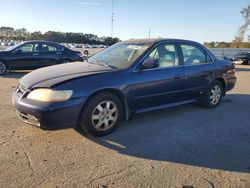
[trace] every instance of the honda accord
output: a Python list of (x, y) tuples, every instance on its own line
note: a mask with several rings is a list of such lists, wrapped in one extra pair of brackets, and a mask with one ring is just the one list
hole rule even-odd
[(123, 120), (129, 119), (133, 114), (172, 107), (197, 101), (201, 101), (206, 107), (211, 108), (218, 106), (223, 96), (234, 87), (236, 81), (234, 64), (230, 61), (218, 59), (207, 49), (200, 44), (192, 41), (173, 39), (139, 39), (120, 42), (102, 51), (91, 57), (84, 63), (80, 63), (76, 62), (67, 64), (57, 65), (36, 70), (24, 76), (13, 94), (13, 102), (19, 117), (26, 122), (45, 129), (53, 129), (79, 126), (87, 133), (94, 136), (102, 136), (111, 133), (118, 125)]

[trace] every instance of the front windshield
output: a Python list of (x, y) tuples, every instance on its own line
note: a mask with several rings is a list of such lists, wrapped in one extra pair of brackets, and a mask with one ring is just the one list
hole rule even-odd
[(6, 51), (10, 51), (22, 45), (23, 43), (24, 42), (20, 43), (19, 43), (13, 46), (9, 47), (3, 50)]
[(127, 68), (150, 46), (147, 44), (141, 43), (135, 44), (137, 43), (118, 43), (100, 52), (93, 56), (88, 59), (88, 62), (94, 64), (98, 64), (111, 67), (114, 68), (122, 69)]

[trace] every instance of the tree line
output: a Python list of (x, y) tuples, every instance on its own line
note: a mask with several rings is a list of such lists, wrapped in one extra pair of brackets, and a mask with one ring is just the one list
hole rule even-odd
[(99, 45), (100, 44), (109, 46), (120, 41), (119, 38), (105, 37), (97, 37), (99, 36), (93, 34), (89, 34), (70, 32), (62, 32), (48, 31), (43, 34), (39, 31), (33, 32), (26, 31), (28, 30), (24, 28), (19, 29), (15, 29), (11, 27), (0, 27), (0, 39), (5, 40), (15, 40), (19, 41), (30, 40), (47, 40), (62, 43), (66, 43), (87, 44), (95, 44)]
[(213, 42), (204, 42), (204, 45), (208, 48), (250, 48), (250, 41), (248, 42), (238, 42), (234, 41), (230, 42), (217, 42), (211, 41)]

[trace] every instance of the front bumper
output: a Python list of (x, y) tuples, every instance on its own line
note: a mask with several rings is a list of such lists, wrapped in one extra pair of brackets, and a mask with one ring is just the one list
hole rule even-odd
[(12, 97), (12, 101), (17, 111), (17, 114), (20, 119), (29, 124), (31, 124), (44, 129), (52, 129), (71, 128), (76, 126), (78, 122), (78, 118), (83, 104), (86, 101), (82, 98), (69, 100), (68, 101), (51, 103), (35, 101), (30, 99), (28, 99), (24, 96), (19, 96), (15, 91)]

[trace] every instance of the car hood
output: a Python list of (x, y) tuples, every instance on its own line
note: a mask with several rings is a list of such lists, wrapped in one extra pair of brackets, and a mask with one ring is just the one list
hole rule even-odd
[(113, 71), (114, 69), (105, 66), (92, 64), (84, 62), (73, 62), (75, 63), (70, 63), (52, 66), (39, 69), (35, 70), (21, 78), (20, 83), (22, 86), (29, 90), (34, 88), (45, 87), (51, 87), (56, 84), (72, 79), (80, 77), (92, 75), (109, 71)]

